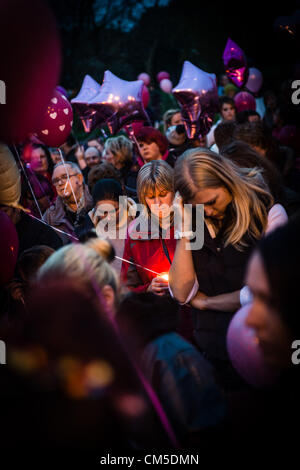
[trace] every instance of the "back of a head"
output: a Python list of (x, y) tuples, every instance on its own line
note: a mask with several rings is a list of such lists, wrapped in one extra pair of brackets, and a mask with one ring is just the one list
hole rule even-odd
[(134, 347), (143, 348), (150, 341), (166, 333), (171, 332), (176, 330), (178, 325), (178, 316), (179, 308), (177, 303), (170, 296), (158, 296), (152, 293), (129, 293), (123, 300), (120, 305), (116, 318), (117, 322), (122, 333), (132, 346), (134, 342)]
[(235, 140), (222, 148), (222, 154), (231, 160), (241, 168), (259, 168), (263, 170), (263, 177), (276, 201), (282, 200), (283, 194), (283, 189), (281, 176), (277, 168), (273, 165), (271, 161), (263, 157), (244, 141)]
[(27, 281), (33, 279), (35, 275), (38, 270), (45, 262), (55, 251), (54, 249), (48, 246), (44, 245), (36, 245), (31, 248), (22, 252), (19, 258), (17, 266), (20, 273), (23, 279)]
[(221, 122), (216, 128), (214, 132), (214, 134), (215, 142), (220, 152), (221, 150), (222, 152), (222, 148), (233, 141), (233, 137), (236, 125), (234, 121), (227, 121), (229, 122), (224, 121), (226, 122)]
[(91, 297), (99, 295), (99, 291), (106, 285), (110, 285), (116, 294), (118, 290), (118, 280), (115, 272), (111, 266), (93, 249), (79, 243), (64, 246), (49, 257), (37, 273), (37, 281), (46, 283), (51, 282), (55, 279), (79, 279), (84, 286)]
[(268, 137), (265, 128), (261, 122), (248, 122), (237, 125), (234, 134), (234, 139), (243, 141), (252, 147), (263, 149), (266, 149), (268, 145)]
[(88, 175), (88, 187), (91, 194), (95, 185), (99, 180), (107, 178), (112, 178), (118, 181), (120, 180), (119, 172), (116, 169), (111, 163), (106, 162), (102, 162), (102, 163), (91, 168)]

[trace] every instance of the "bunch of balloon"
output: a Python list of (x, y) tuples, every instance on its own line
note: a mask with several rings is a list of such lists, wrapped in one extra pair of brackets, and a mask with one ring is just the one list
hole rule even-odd
[(190, 61), (185, 61), (183, 67), (179, 83), (172, 90), (173, 95), (177, 100), (181, 108), (181, 112), (187, 135), (189, 139), (193, 139), (205, 136), (209, 131), (213, 123), (215, 114), (218, 110), (218, 95), (215, 75), (204, 71), (194, 65)]

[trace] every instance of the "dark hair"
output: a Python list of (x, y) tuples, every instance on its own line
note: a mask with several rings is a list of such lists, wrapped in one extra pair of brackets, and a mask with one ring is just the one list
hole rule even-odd
[(91, 194), (92, 192), (94, 187), (97, 182), (102, 179), (107, 178), (112, 178), (120, 182), (120, 176), (118, 171), (111, 163), (103, 162), (91, 168), (88, 174), (88, 187)]
[(236, 125), (235, 122), (229, 121), (227, 122), (222, 122), (216, 127), (214, 132), (215, 142), (218, 147), (219, 151), (221, 151), (223, 147), (233, 141), (233, 136), (235, 129)]
[(300, 332), (299, 299), (300, 273), (300, 218), (297, 217), (284, 226), (279, 228), (261, 240), (258, 246), (258, 250), (263, 260), (264, 265), (270, 285), (275, 307), (284, 322), (288, 327), (295, 338), (299, 338)]
[(143, 348), (150, 341), (168, 332), (175, 331), (178, 325), (179, 317), (178, 318), (179, 307), (176, 301), (169, 296), (158, 296), (149, 292), (147, 293), (129, 293), (120, 304), (116, 318), (118, 324), (121, 331), (129, 341), (135, 342), (134, 347), (138, 347)]
[(226, 96), (221, 96), (219, 99), (219, 109), (221, 113), (222, 107), (224, 104), (228, 104), (232, 105), (233, 108), (236, 109), (236, 106), (233, 98), (230, 98)]
[(45, 153), (47, 159), (48, 165), (48, 171), (52, 176), (54, 166), (49, 149), (48, 148), (48, 147), (43, 144), (36, 143), (32, 143), (32, 148), (35, 149), (41, 148)]
[(165, 154), (168, 148), (168, 141), (166, 137), (158, 130), (152, 127), (142, 127), (137, 133), (136, 137), (138, 141), (142, 142), (149, 143), (155, 142), (158, 146), (160, 150), (161, 155)]
[(283, 199), (283, 185), (281, 175), (275, 166), (266, 158), (257, 153), (254, 149), (243, 141), (235, 140), (222, 148), (222, 154), (231, 160), (240, 167), (245, 168), (252, 168), (257, 167), (263, 169), (263, 176), (269, 188), (271, 193), (276, 203)]
[(119, 197), (123, 195), (121, 184), (115, 179), (106, 178), (98, 181), (95, 185), (92, 192), (93, 202), (94, 207), (99, 201), (110, 200), (119, 202)]
[(29, 281), (33, 279), (38, 270), (44, 263), (55, 251), (54, 249), (48, 246), (44, 245), (35, 245), (33, 247), (23, 251), (20, 256), (17, 263), (17, 268), (22, 277), (25, 281)]
[(258, 147), (262, 149), (266, 149), (268, 145), (268, 136), (266, 130), (261, 122), (245, 122), (245, 123), (237, 125), (234, 133), (234, 137), (236, 140), (240, 140), (245, 142), (251, 146)]
[(257, 111), (249, 110), (245, 110), (238, 112), (236, 115), (236, 122), (239, 124), (243, 124), (249, 122), (249, 117), (252, 116), (256, 116), (260, 117), (259, 113)]

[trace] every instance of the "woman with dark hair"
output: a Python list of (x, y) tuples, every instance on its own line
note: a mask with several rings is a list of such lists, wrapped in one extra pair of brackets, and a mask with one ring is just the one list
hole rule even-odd
[(175, 159), (173, 155), (168, 149), (169, 144), (167, 138), (158, 130), (152, 127), (142, 127), (138, 132), (136, 136), (137, 140), (139, 144), (139, 148), (141, 155), (137, 160), (140, 167), (149, 162), (156, 160), (162, 160), (166, 161), (169, 165), (173, 167), (175, 162)]
[(23, 151), (23, 156), (25, 161), (30, 164), (31, 169), (35, 172), (47, 178), (51, 182), (52, 175), (54, 166), (49, 149), (45, 145), (36, 143), (31, 143), (26, 145)]
[(236, 108), (235, 103), (233, 99), (225, 96), (224, 96), (219, 99), (219, 108), (220, 118), (212, 127), (206, 137), (207, 137), (207, 148), (212, 147), (215, 142), (214, 134), (215, 130), (220, 123), (225, 122), (234, 122), (236, 117)]

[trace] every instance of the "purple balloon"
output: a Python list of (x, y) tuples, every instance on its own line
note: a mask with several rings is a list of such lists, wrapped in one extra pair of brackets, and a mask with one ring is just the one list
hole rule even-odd
[(98, 94), (101, 88), (100, 84), (95, 81), (90, 75), (86, 75), (84, 79), (80, 90), (77, 96), (71, 100), (71, 104), (72, 103), (80, 118), (83, 125), (84, 129), (87, 133), (91, 131), (95, 125), (95, 112), (88, 103), (92, 98)]
[(254, 330), (246, 325), (246, 320), (252, 304), (247, 304), (240, 309), (233, 317), (229, 326), (227, 333), (227, 348), (229, 356), (233, 366), (245, 381), (255, 387), (263, 387), (272, 385), (276, 380), (278, 376), (278, 372), (266, 364), (264, 360), (263, 354), (259, 346)]
[(96, 125), (100, 126), (105, 123), (108, 127), (111, 133), (114, 134), (120, 130), (124, 126), (130, 124), (135, 121), (150, 121), (143, 105), (142, 94), (144, 83), (142, 80), (132, 81), (124, 81), (107, 70), (104, 75), (103, 83), (98, 94), (89, 101), (89, 106), (96, 112)]
[(185, 60), (180, 80), (176, 87), (172, 91), (174, 96), (180, 104), (182, 117), (188, 137), (191, 139), (205, 136), (209, 131), (213, 123), (215, 114), (218, 110), (218, 95), (215, 75), (203, 71), (188, 61)]
[(222, 57), (225, 68), (226, 74), (231, 82), (235, 85), (240, 88), (247, 82), (249, 72), (248, 69), (246, 57), (243, 51), (235, 42), (228, 38), (228, 40)]
[(249, 76), (246, 84), (246, 88), (251, 92), (253, 93), (257, 93), (260, 89), (262, 85), (263, 81), (263, 77), (261, 72), (258, 69), (254, 68), (250, 68), (249, 71)]
[(234, 96), (234, 101), (236, 106), (237, 112), (245, 111), (246, 110), (250, 110), (255, 111), (256, 109), (256, 102), (254, 97), (250, 93), (243, 91), (238, 93)]

